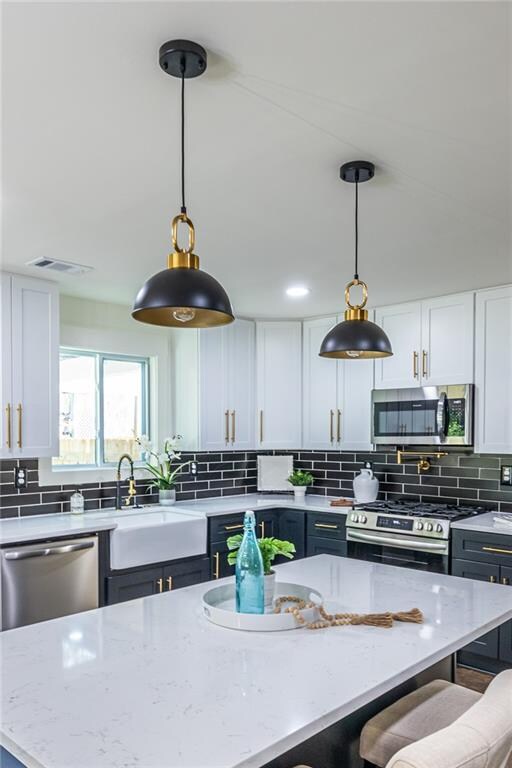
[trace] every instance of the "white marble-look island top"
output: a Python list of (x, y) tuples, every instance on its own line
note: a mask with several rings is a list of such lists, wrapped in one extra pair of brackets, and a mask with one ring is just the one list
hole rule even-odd
[(397, 624), (391, 629), (355, 626), (316, 630), (300, 629), (274, 633), (238, 632), (213, 625), (201, 614), (201, 594), (212, 585), (199, 585), (6, 632), (1, 635), (2, 745), (30, 768), (228, 768), (260, 766), (512, 617), (512, 589), (503, 586), (323, 555), (277, 567), (278, 579), (306, 584), (322, 592), (328, 607), (356, 613), (420, 608), (425, 614), (425, 624)]

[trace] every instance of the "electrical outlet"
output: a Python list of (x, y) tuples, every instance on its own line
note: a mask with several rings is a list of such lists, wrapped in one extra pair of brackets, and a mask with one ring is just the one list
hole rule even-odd
[(23, 467), (15, 467), (15, 488), (20, 489), (26, 488), (27, 482), (27, 470)]
[(501, 485), (512, 486), (512, 466), (508, 465), (501, 465)]
[(197, 476), (198, 472), (197, 463), (198, 462), (192, 461), (190, 465), (190, 471), (191, 475), (196, 476)]

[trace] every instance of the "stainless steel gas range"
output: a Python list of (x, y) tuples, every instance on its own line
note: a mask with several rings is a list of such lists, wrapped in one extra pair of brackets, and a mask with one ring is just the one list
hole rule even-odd
[(483, 507), (476, 507), (401, 501), (384, 501), (363, 505), (347, 515), (346, 530), (348, 556), (364, 560), (392, 565), (444, 573), (449, 573), (450, 533), (450, 523), (463, 518), (476, 515), (486, 511)]

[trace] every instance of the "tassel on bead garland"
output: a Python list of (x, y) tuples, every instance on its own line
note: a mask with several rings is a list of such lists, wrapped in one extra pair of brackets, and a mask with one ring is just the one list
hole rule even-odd
[[(328, 614), (323, 606), (302, 599), (294, 596), (281, 596), (275, 602), (274, 613), (280, 613), (283, 605), (287, 603), (293, 604), (285, 608), (285, 613), (291, 613), (299, 624), (309, 629), (320, 629), (333, 626), (362, 625), (389, 628), (393, 626), (394, 621), (414, 623), (423, 623), (423, 613), (415, 607), (409, 611), (392, 613), (392, 612), (369, 614), (344, 613)], [(308, 608), (317, 608), (322, 619), (307, 623), (301, 611)]]

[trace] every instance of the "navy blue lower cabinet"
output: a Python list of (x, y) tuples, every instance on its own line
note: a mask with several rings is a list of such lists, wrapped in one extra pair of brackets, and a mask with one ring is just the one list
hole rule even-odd
[(331, 538), (341, 540), (346, 540), (346, 524), (345, 515), (325, 513), (307, 513), (307, 537), (316, 536), (324, 538)]
[(210, 559), (205, 556), (179, 561), (174, 561), (145, 568), (135, 569), (121, 573), (113, 573), (106, 578), (106, 596), (107, 604), (113, 604), (148, 596), (200, 583), (209, 579), (210, 575)]
[[(498, 583), (499, 579), (499, 566), (492, 563), (474, 562), (456, 559), (452, 561), (452, 575), (481, 581), (485, 581), (493, 583)], [(498, 628), (483, 635), (476, 640), (464, 647), (463, 652), (473, 653), (493, 659), (498, 659), (499, 655), (499, 630)]]
[(235, 566), (228, 565), (227, 557), (229, 552), (226, 539), (224, 541), (212, 542), (210, 546), (210, 566), (211, 570), (210, 577), (212, 579), (217, 579), (229, 576), (234, 575), (235, 571)]
[(279, 523), (279, 516), (277, 512), (273, 510), (266, 510), (261, 512), (256, 512), (256, 533), (258, 538), (278, 537)]
[[(306, 514), (303, 510), (284, 509), (279, 512), (279, 527), (277, 535), (279, 539), (292, 542), (295, 546), (296, 551), (294, 559), (300, 559), (306, 557)], [(281, 562), (287, 562), (286, 558), (281, 557), (276, 559), (276, 563)]]
[(107, 577), (106, 582), (107, 586), (106, 591), (107, 604), (109, 605), (156, 594), (163, 590), (163, 576), (162, 567), (152, 567)]
[(347, 546), (346, 541), (329, 538), (307, 536), (307, 555), (308, 557), (316, 555), (325, 554), (347, 557)]

